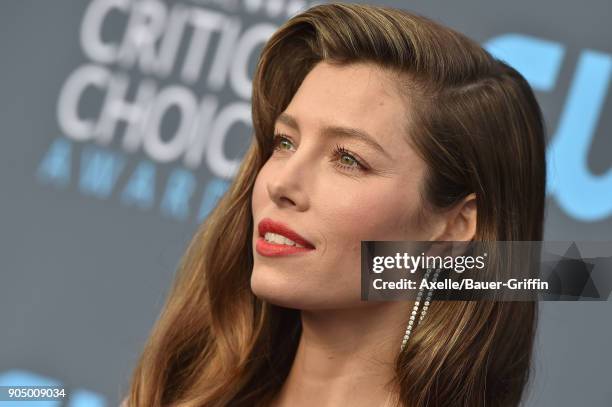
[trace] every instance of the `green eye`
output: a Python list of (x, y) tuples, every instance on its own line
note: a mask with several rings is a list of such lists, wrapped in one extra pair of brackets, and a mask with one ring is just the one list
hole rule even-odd
[(291, 150), (292, 146), (292, 142), (285, 136), (281, 134), (275, 134), (273, 140), (273, 146), (274, 150)]
[[(337, 144), (333, 151), (333, 158), (332, 160), (337, 167), (349, 171), (360, 171), (365, 172), (367, 168), (359, 159), (355, 158), (349, 150)], [(273, 139), (273, 150), (276, 151), (293, 151), (293, 143), (289, 137), (280, 133), (278, 134), (274, 134)]]
[(286, 147), (290, 148), (291, 146), (290, 142), (288, 140), (284, 139), (280, 141), (279, 144), (282, 148)]
[(354, 157), (352, 153), (347, 149), (339, 145), (337, 145), (334, 150), (334, 154), (335, 160), (337, 166), (347, 170), (354, 170), (365, 171), (367, 167), (361, 163), (358, 159)]
[(341, 160), (342, 164), (349, 166), (354, 166), (352, 165), (357, 164), (357, 161), (349, 155), (344, 154), (344, 155), (341, 156)]

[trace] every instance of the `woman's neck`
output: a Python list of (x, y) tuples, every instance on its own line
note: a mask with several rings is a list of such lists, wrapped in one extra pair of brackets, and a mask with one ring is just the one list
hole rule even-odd
[(302, 332), (294, 361), (289, 374), (279, 393), (271, 405), (275, 407), (326, 406), (348, 405), (357, 407), (362, 406), (383, 406), (393, 392), (389, 385), (394, 377), (395, 359), (399, 351), (402, 335), (410, 315), (411, 304), (404, 302), (384, 302), (380, 303), (364, 303), (362, 307), (348, 309), (305, 311), (301, 312)]

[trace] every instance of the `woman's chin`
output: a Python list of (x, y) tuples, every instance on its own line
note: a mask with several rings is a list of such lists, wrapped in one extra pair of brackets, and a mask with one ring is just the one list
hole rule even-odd
[(251, 282), (251, 290), (256, 297), (269, 303), (287, 308), (303, 309), (304, 306), (308, 306), (308, 301), (304, 301), (304, 299), (300, 294), (288, 287), (284, 287), (280, 282), (269, 279), (258, 278), (252, 277)]
[(321, 310), (351, 308), (357, 305), (353, 302), (342, 301), (335, 295), (323, 296), (319, 295), (313, 296), (312, 292), (300, 291), (289, 289), (282, 289), (276, 286), (268, 286), (258, 282), (256, 283), (252, 281), (251, 286), (251, 290), (256, 297), (271, 304), (287, 308), (312, 311)]
[[(345, 289), (339, 289), (333, 290), (335, 288), (326, 285), (322, 286), (317, 284), (308, 285), (304, 284), (304, 280), (280, 273), (276, 270), (269, 269), (256, 266), (251, 274), (250, 285), (251, 290), (256, 297), (269, 303), (287, 308), (291, 308), (303, 310), (316, 310), (331, 309), (352, 308), (361, 305), (361, 303), (358, 290), (355, 295), (349, 296)], [(333, 288), (326, 291), (325, 288)]]

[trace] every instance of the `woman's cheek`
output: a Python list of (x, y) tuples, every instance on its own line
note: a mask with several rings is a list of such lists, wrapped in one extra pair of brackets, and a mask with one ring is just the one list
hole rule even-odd
[(252, 200), (252, 206), (253, 214), (256, 214), (259, 209), (264, 205), (267, 193), (265, 185), (267, 170), (265, 165), (258, 174), (253, 187)]

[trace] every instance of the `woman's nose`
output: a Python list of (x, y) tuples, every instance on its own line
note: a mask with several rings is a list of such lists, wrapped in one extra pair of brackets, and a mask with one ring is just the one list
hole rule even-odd
[(272, 175), (267, 183), (267, 187), (270, 198), (280, 207), (295, 207), (296, 210), (303, 211), (309, 206), (309, 200), (306, 183), (312, 170), (308, 166), (306, 154), (302, 154), (295, 152), (274, 169), (278, 172)]

